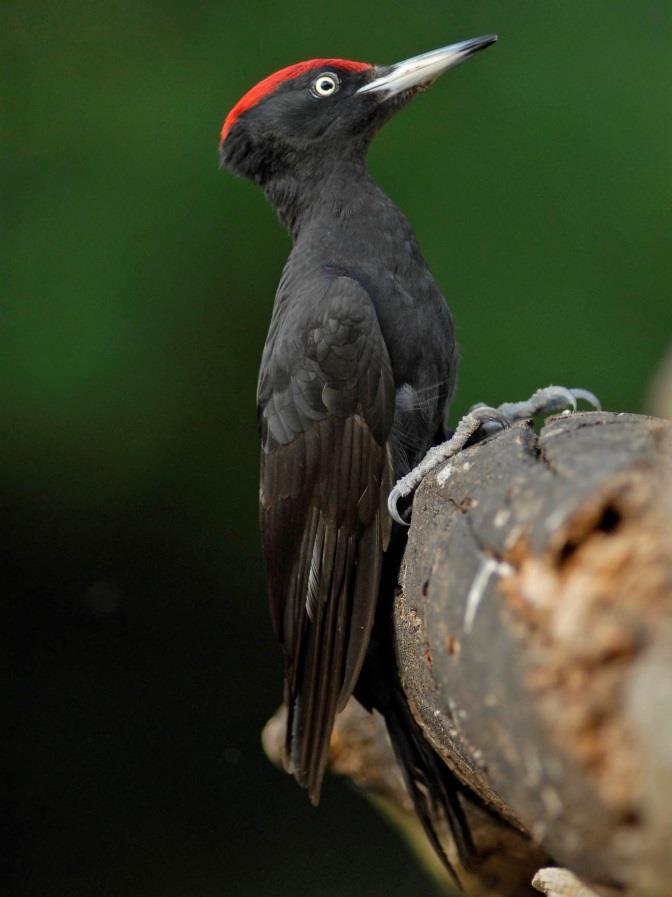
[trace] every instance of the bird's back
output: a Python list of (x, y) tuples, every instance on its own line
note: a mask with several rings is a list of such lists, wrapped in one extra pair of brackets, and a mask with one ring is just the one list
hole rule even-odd
[(301, 231), (290, 255), (278, 289), (275, 313), (291, 331), (295, 303), (318, 303), (317, 292), (310, 292), (310, 282), (342, 275), (348, 276), (361, 285), (373, 306), (390, 362), (395, 386), (395, 412), (391, 436), (396, 476), (401, 476), (421, 458), (440, 432), (456, 381), (456, 348), (451, 314), (422, 254), (415, 234), (407, 218), (366, 172), (358, 179), (341, 179), (335, 174), (336, 184), (325, 183), (322, 200)]

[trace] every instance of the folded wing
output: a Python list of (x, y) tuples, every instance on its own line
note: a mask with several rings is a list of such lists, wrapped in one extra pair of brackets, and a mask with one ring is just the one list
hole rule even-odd
[(262, 446), (260, 500), (261, 525), (273, 620), (285, 657), (285, 697), (289, 713), (286, 750), (289, 769), (317, 803), (335, 715), (352, 693), (367, 649), (377, 603), (382, 557), (389, 539), (390, 524), (385, 501), (394, 481), (389, 440), (394, 412), (394, 385), (387, 350), (368, 294), (356, 280), (342, 275), (324, 283), (324, 291), (317, 301), (277, 303), (261, 368), (258, 396)]

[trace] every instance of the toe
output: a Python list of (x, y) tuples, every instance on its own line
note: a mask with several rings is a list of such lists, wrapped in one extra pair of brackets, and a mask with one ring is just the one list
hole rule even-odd
[(599, 400), (592, 392), (581, 388), (572, 388), (570, 391), (576, 400), (582, 400), (592, 406), (595, 410), (600, 411), (602, 410), (601, 402)]
[(397, 507), (398, 503), (403, 496), (401, 490), (397, 484), (392, 489), (388, 497), (387, 504), (388, 512), (394, 521), (403, 526), (407, 526), (410, 524), (402, 518)]

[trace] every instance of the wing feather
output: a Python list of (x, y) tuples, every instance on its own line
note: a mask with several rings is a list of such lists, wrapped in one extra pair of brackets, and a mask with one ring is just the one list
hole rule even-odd
[(384, 502), (394, 480), (388, 440), (394, 415), (394, 387), (390, 362), (371, 301), (363, 287), (350, 277), (332, 279), (318, 303), (297, 302), (281, 307), (282, 319), (272, 322), (259, 384), (259, 411), (262, 440), (260, 500), (262, 532), (274, 626), (285, 653), (288, 718), (286, 754), (289, 768), (317, 803), (326, 765), (333, 720), (352, 692), (363, 663), (375, 614), (383, 553), (389, 539), (390, 523)]

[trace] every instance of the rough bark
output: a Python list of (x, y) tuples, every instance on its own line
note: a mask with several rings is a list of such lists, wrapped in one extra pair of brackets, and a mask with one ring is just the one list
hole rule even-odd
[(631, 415), (592, 413), (552, 418), (539, 433), (522, 424), (464, 452), (423, 483), (414, 502), (413, 519), (395, 610), (398, 651), (403, 684), (417, 720), (447, 763), (502, 816), (529, 833), (531, 840), (600, 893), (623, 892), (639, 896), (672, 894), (672, 501), (669, 493), (672, 425), (659, 420)]
[[(530, 425), (520, 424), (464, 451), (423, 483), (415, 497), (412, 524), (395, 603), (397, 651), (404, 689), (415, 717), (442, 758), (487, 804), (491, 812), (466, 807), (483, 860), (475, 875), (460, 874), (468, 895), (518, 897), (534, 894), (531, 881), (538, 867), (560, 863), (597, 894), (666, 897), (672, 888), (672, 424), (642, 416), (593, 413), (554, 417), (537, 434)], [(402, 824), (418, 850), (424, 842), (410, 811), (380, 722), (351, 703), (338, 720), (332, 744), (332, 769), (350, 777)], [(269, 724), (265, 739), (268, 753), (277, 760), (277, 720)]]

